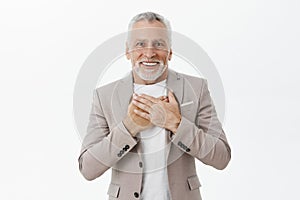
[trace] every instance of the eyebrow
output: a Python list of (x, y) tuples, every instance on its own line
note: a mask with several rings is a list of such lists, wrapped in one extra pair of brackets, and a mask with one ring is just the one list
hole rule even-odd
[(139, 41), (140, 42), (141, 41), (145, 42), (149, 40), (143, 39), (135, 39), (134, 42), (138, 42)]
[(156, 41), (166, 43), (166, 41), (162, 39), (157, 39), (152, 41), (158, 42)]

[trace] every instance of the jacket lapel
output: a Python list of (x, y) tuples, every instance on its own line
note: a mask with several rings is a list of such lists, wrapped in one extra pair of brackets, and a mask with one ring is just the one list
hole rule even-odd
[[(172, 91), (179, 105), (182, 104), (183, 98), (183, 78), (178, 73), (174, 71), (169, 69), (168, 73), (167, 82), (167, 88)], [(166, 130), (166, 139), (167, 151), (166, 153), (167, 165), (169, 165), (169, 155), (170, 151), (173, 147), (171, 140), (171, 135), (172, 133), (170, 131)]]
[(128, 106), (130, 102), (131, 98), (133, 94), (133, 79), (132, 72), (130, 72), (129, 75), (128, 75), (122, 79), (121, 79), (116, 88), (117, 92), (117, 96), (119, 103), (120, 112), (119, 113), (123, 120), (123, 118), (127, 113)]
[(168, 71), (167, 84), (167, 88), (173, 92), (179, 105), (182, 103), (183, 93), (183, 79), (178, 73), (174, 71), (169, 69)]

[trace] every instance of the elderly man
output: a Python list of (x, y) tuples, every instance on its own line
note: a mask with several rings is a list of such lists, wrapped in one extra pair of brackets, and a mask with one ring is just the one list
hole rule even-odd
[(112, 176), (108, 191), (109, 199), (118, 199), (127, 200), (132, 199), (155, 200), (197, 200), (201, 199), (199, 188), (201, 185), (196, 172), (195, 163), (195, 158), (208, 165), (220, 170), (225, 168), (231, 159), (231, 151), (224, 132), (218, 118), (208, 90), (207, 81), (203, 79), (178, 73), (168, 68), (168, 61), (172, 59), (171, 40), (171, 28), (169, 22), (157, 13), (147, 12), (135, 16), (130, 23), (126, 47), (126, 57), (132, 62), (132, 72), (124, 78), (96, 89), (94, 96), (87, 133), (83, 141), (81, 152), (78, 160), (81, 173), (88, 180), (93, 180), (112, 167)]

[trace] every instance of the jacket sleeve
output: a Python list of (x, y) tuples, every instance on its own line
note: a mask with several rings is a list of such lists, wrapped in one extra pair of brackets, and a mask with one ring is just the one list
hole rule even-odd
[(186, 118), (182, 116), (182, 118), (177, 130), (176, 134), (172, 135), (172, 142), (176, 145), (183, 151), (187, 153), (201, 161), (205, 164), (212, 166), (217, 169), (224, 169), (228, 164), (231, 158), (231, 150), (220, 122), (218, 119), (216, 111), (208, 89), (207, 82), (208, 81), (204, 80), (202, 85), (197, 113), (196, 117), (195, 122), (191, 122)]
[(83, 140), (80, 155), (78, 159), (79, 165), (79, 169), (83, 176), (88, 180), (92, 180), (102, 175), (102, 174), (116, 163), (132, 149), (137, 143), (136, 139), (132, 137), (125, 127), (123, 123), (121, 122), (114, 127), (109, 127), (107, 120), (104, 114), (98, 92), (95, 89), (94, 93), (92, 106), (89, 118), (89, 123), (87, 129), (87, 133)]

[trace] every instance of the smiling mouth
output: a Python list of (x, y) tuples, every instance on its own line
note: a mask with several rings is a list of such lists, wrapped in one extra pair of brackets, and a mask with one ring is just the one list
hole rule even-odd
[(150, 61), (146, 62), (148, 61), (143, 61), (139, 63), (143, 65), (146, 67), (152, 67), (157, 65), (161, 62), (152, 62), (154, 61), (148, 62)]

